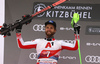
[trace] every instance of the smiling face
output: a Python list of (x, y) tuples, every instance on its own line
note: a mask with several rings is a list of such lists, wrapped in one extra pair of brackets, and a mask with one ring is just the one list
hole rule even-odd
[(47, 38), (53, 37), (56, 31), (56, 30), (52, 24), (49, 24), (45, 26), (45, 33)]

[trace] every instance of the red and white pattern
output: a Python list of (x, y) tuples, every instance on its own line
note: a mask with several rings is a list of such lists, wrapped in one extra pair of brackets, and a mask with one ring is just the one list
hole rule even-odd
[(18, 46), (21, 48), (26, 49), (35, 48), (37, 52), (38, 58), (38, 60), (45, 59), (45, 61), (49, 59), (52, 60), (50, 59), (57, 61), (60, 54), (61, 50), (65, 49), (70, 50), (77, 50), (78, 48), (77, 34), (76, 36), (75, 34), (75, 40), (73, 44), (71, 43), (66, 43), (66, 42), (62, 40), (58, 40), (52, 39), (52, 41), (48, 41), (44, 39), (37, 39), (32, 41), (28, 41), (24, 42), (21, 36), (21, 33), (17, 33), (16, 36), (17, 34), (17, 38)]

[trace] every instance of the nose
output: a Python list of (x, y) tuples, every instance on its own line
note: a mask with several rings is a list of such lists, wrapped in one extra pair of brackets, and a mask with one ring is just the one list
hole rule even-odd
[(51, 31), (50, 27), (49, 29), (48, 27), (48, 31)]

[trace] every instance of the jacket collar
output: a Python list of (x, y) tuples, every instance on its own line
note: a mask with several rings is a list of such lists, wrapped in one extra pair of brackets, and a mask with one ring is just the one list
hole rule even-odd
[(45, 40), (50, 41), (54, 41), (56, 39), (53, 37), (49, 38), (45, 38)]

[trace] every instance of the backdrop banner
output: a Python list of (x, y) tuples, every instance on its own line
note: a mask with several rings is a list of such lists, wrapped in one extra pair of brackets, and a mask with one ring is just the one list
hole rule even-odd
[[(98, 12), (99, 14), (100, 9), (99, 8), (100, 4), (86, 4), (72, 3), (64, 3), (62, 4), (54, 7), (54, 8), (42, 13), (36, 17), (41, 18), (50, 18), (55, 19), (53, 18), (58, 19), (65, 19), (69, 20), (73, 17), (73, 13), (77, 13), (81, 16), (80, 17), (81, 22), (82, 20), (89, 21), (96, 20), (100, 20), (99, 16)], [(53, 3), (45, 2), (35, 2), (33, 5), (33, 13), (34, 13), (50, 5), (51, 4)]]
[[(99, 29), (100, 29), (100, 20), (99, 16), (100, 12), (100, 4), (91, 4), (69, 3), (64, 3), (62, 4), (57, 6), (52, 9), (46, 11), (38, 15), (37, 17), (33, 18), (32, 22), (30, 24), (22, 26), (22, 37), (24, 41), (29, 41), (40, 38), (45, 38), (44, 25), (45, 22), (49, 20), (54, 20), (56, 22), (57, 26), (57, 32), (55, 34), (55, 39), (59, 40), (63, 40), (67, 42), (72, 43), (74, 42), (74, 32), (72, 27), (71, 26), (71, 20), (74, 12), (75, 12), (79, 13), (80, 17), (80, 19), (78, 23), (81, 25), (80, 40), (80, 45), (82, 61), (83, 64), (92, 64), (90, 63), (96, 64), (100, 64), (100, 36), (98, 35), (96, 35), (97, 32), (95, 31), (96, 29), (99, 33), (97, 34), (100, 34)], [(13, 34), (9, 37), (7, 37), (6, 36), (5, 41), (4, 56), (5, 54), (4, 60), (4, 64), (36, 64), (37, 56), (36, 50), (34, 48), (32, 49), (22, 49), (18, 48), (16, 37), (16, 33), (14, 32), (10, 32)], [(6, 1), (6, 23), (12, 23), (16, 20), (20, 18), (24, 14), (30, 13), (31, 10), (33, 14), (34, 13), (52, 4), (52, 2), (34, 2), (33, 4), (33, 0), (24, 0), (26, 1), (21, 0), (17, 0), (12, 3), (10, 2), (12, 1)], [(59, 57), (58, 64), (78, 64), (80, 63), (79, 58), (78, 50), (74, 51), (66, 50), (62, 50), (61, 55)], [(95, 35), (93, 32), (94, 30), (95, 32)], [(93, 26), (92, 27), (92, 28), (89, 27)], [(20, 2), (21, 1), (23, 2)]]

